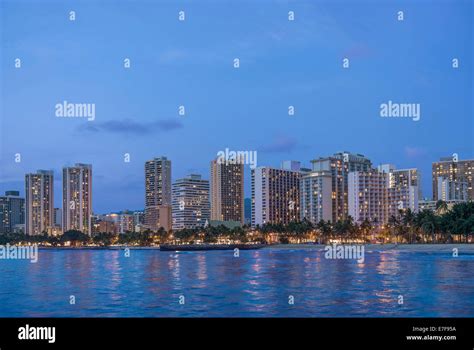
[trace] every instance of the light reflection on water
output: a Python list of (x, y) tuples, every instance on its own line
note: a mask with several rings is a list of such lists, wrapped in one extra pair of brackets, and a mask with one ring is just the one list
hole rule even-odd
[[(255, 251), (240, 251), (240, 257), (234, 257), (234, 251), (184, 252), (161, 252), (157, 250), (131, 250), (131, 256), (127, 258), (121, 250), (56, 250), (40, 250), (39, 263), (33, 264), (28, 261), (0, 260), (0, 316), (7, 317), (87, 317), (113, 317), (205, 316), (222, 317), (228, 316), (325, 317), (345, 316), (374, 317), (450, 317), (474, 317), (474, 255), (464, 255), (454, 258), (449, 254), (388, 251), (382, 252), (366, 252), (363, 264), (352, 260), (328, 260), (324, 258), (324, 252), (312, 249), (289, 250), (285, 249), (267, 249)], [(70, 295), (76, 296), (76, 305), (69, 305)], [(180, 305), (179, 296), (185, 296), (185, 305)], [(294, 305), (289, 304), (289, 296), (294, 296)], [(403, 305), (398, 304), (399, 295), (403, 296)]]

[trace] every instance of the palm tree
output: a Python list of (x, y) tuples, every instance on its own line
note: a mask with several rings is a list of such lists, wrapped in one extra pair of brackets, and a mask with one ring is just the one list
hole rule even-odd
[(415, 228), (421, 231), (423, 235), (431, 235), (431, 241), (434, 242), (436, 233), (439, 228), (439, 218), (435, 215), (433, 211), (425, 209), (419, 212), (416, 216), (414, 223)]
[(474, 216), (474, 202), (469, 202), (456, 204), (446, 213), (442, 216), (441, 221), (441, 225), (445, 233), (452, 235), (459, 235), (462, 241), (463, 235), (467, 243), (468, 235), (472, 234), (474, 230), (472, 217)]
[(372, 228), (372, 225), (368, 219), (367, 218), (361, 223), (360, 228), (360, 230), (362, 234), (362, 238), (365, 242), (367, 239), (367, 235), (371, 232)]
[(75, 246), (80, 242), (82, 243), (87, 241), (88, 240), (88, 236), (82, 232), (77, 230), (71, 230), (64, 232), (64, 233), (60, 238), (61, 243), (69, 241), (74, 246)]
[(408, 208), (404, 211), (403, 212), (402, 217), (402, 221), (405, 226), (406, 226), (408, 230), (409, 242), (412, 243), (413, 241), (413, 226), (415, 219), (415, 215), (410, 208)]
[(331, 236), (332, 231), (332, 227), (330, 222), (328, 221), (320, 220), (316, 226), (317, 229), (319, 230), (324, 242)]
[(165, 227), (160, 226), (157, 232), (157, 235), (159, 239), (160, 244), (164, 243), (166, 242), (168, 238), (168, 234), (164, 228)]
[(445, 214), (447, 212), (448, 208), (447, 202), (446, 202), (442, 200), (438, 200), (436, 203), (436, 212), (438, 215)]
[(342, 242), (343, 235), (345, 234), (346, 230), (346, 226), (345, 221), (341, 220), (338, 220), (334, 226), (334, 231), (336, 235), (336, 237), (337, 235)]
[(390, 230), (390, 234), (391, 236), (395, 236), (396, 240), (396, 243), (398, 243), (398, 233), (400, 226), (400, 222), (396, 216), (392, 215), (391, 215), (388, 220), (388, 226)]

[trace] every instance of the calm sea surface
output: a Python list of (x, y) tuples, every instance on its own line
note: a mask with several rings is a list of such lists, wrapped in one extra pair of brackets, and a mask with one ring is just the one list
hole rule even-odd
[[(261, 317), (269, 316), (286, 317), (332, 317), (336, 316), (409, 317), (422, 316), (429, 317), (474, 317), (474, 255), (464, 255), (454, 258), (448, 253), (430, 253), (389, 251), (381, 252), (365, 251), (365, 262), (361, 264), (351, 260), (326, 260), (323, 251), (312, 249), (276, 249), (242, 251), (237, 259), (231, 251), (185, 252), (176, 253), (153, 250), (131, 250), (131, 256), (126, 258), (121, 250), (71, 250), (49, 249), (39, 251), (39, 260), (36, 264), (23, 260), (0, 260), (0, 317), (115, 317), (208, 316), (213, 317), (238, 316)], [(70, 305), (70, 295), (75, 296), (76, 304)], [(398, 305), (399, 295), (403, 296), (403, 305)], [(180, 296), (184, 296), (184, 304), (180, 304)], [(290, 305), (291, 295), (295, 303)]]

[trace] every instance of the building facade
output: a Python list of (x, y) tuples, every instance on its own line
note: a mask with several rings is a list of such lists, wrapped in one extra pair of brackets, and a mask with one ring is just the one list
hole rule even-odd
[(354, 222), (360, 224), (367, 220), (375, 227), (380, 227), (388, 222), (389, 207), (388, 192), (388, 174), (374, 170), (367, 172), (360, 172), (358, 171), (349, 173), (348, 177), (349, 187), (348, 195), (349, 215), (353, 218)]
[(48, 229), (54, 226), (54, 178), (53, 171), (43, 170), (39, 170), (35, 173), (25, 174), (25, 181), (25, 233), (29, 235), (38, 235), (48, 231)]
[(77, 230), (90, 235), (92, 232), (92, 165), (77, 163), (75, 166), (63, 168), (63, 210), (62, 214), (63, 224), (63, 231), (73, 230)]
[(433, 200), (435, 201), (439, 200), (438, 182), (440, 178), (442, 179), (446, 179), (452, 182), (467, 182), (467, 196), (468, 200), (474, 200), (473, 176), (474, 174), (474, 160), (458, 160), (457, 157), (446, 157), (437, 162), (432, 163), (432, 180)]
[(221, 163), (216, 159), (211, 162), (211, 184), (210, 188), (211, 196), (211, 220), (224, 221), (238, 221), (244, 224), (244, 165), (241, 163), (232, 164)]
[(293, 170), (279, 169), (268, 167), (258, 167), (252, 170), (251, 174), (252, 178), (251, 182), (252, 192), (252, 226), (263, 225), (269, 223), (273, 224), (280, 223), (285, 225), (293, 221), (298, 221), (300, 218), (300, 180), (301, 174), (298, 167), (292, 166), (288, 168)]
[(413, 212), (419, 212), (419, 201), (422, 197), (421, 184), (421, 176), (417, 168), (401, 169), (396, 169), (394, 165), (389, 164), (385, 164), (378, 167), (378, 171), (388, 174), (387, 180), (388, 182), (388, 200), (389, 216), (393, 215), (398, 216), (400, 210), (405, 210), (409, 209)]
[(466, 178), (462, 178), (452, 179), (445, 177), (439, 176), (437, 180), (437, 194), (436, 198), (443, 201), (448, 202), (456, 201), (457, 202), (464, 202), (469, 200), (469, 184)]
[(54, 208), (54, 225), (57, 226), (62, 227), (62, 209), (60, 208)]
[(134, 213), (133, 211), (134, 225), (134, 232), (140, 232), (143, 230), (145, 222), (145, 213), (142, 211), (135, 211)]
[(121, 213), (119, 216), (119, 233), (122, 234), (129, 232), (134, 232), (135, 230), (135, 226), (134, 221), (135, 223), (135, 218), (133, 214), (131, 213)]
[(330, 157), (316, 159), (311, 161), (312, 165), (312, 170), (318, 172), (325, 171), (331, 173), (332, 181), (332, 222), (345, 219), (348, 215), (348, 174), (355, 171), (364, 172), (370, 171), (372, 167), (371, 161), (363, 155), (359, 154), (355, 154), (348, 152), (339, 152)]
[(17, 231), (21, 227), (25, 224), (25, 199), (20, 197), (19, 191), (6, 191), (4, 196), (0, 196), (0, 234), (12, 233)]
[(210, 185), (208, 180), (203, 180), (200, 175), (192, 174), (182, 179), (179, 179), (173, 183), (172, 190), (172, 223), (173, 230), (190, 229), (204, 227), (206, 221), (210, 220)]
[(316, 224), (322, 220), (327, 221), (332, 221), (333, 217), (332, 202), (332, 176), (330, 171), (312, 171), (301, 176), (300, 183), (300, 216), (301, 220), (305, 219), (315, 224)]
[(171, 160), (169, 160), (165, 157), (158, 157), (146, 162), (145, 165), (145, 226), (155, 232), (160, 227), (160, 206), (171, 206), (172, 200), (171, 195), (172, 191), (171, 184)]

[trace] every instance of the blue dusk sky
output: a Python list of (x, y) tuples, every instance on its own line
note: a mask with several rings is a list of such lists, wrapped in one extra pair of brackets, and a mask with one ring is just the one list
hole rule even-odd
[[(258, 165), (278, 166), (282, 160), (298, 160), (309, 168), (311, 159), (341, 151), (360, 153), (370, 158), (374, 164), (391, 163), (400, 168), (417, 167), (422, 171), (423, 195), (431, 198), (431, 162), (456, 153), (462, 159), (474, 157), (473, 102), (473, 1), (249, 1), (170, 1), (44, 1), (0, 0), (1, 70), (1, 130), (0, 191), (19, 190), (24, 194), (24, 174), (39, 169), (53, 169), (55, 173), (55, 207), (61, 207), (61, 168), (78, 162), (93, 164), (93, 205), (95, 213), (144, 208), (144, 161), (163, 155), (172, 160), (172, 176), (174, 180), (191, 173), (198, 173), (209, 179), (209, 163), (220, 150), (258, 151)], [(421, 117), (418, 122), (407, 118), (380, 118), (380, 104), (390, 102), (420, 104)], [(96, 104), (95, 120), (55, 117), (55, 104), (64, 102)], [(246, 166), (246, 195), (250, 197), (250, 169)], [(124, 58), (131, 58), (131, 68), (124, 69)], [(240, 58), (240, 69), (233, 68), (233, 58)], [(76, 11), (76, 21), (69, 21), (69, 11)], [(288, 11), (295, 11), (295, 21), (288, 21)], [(404, 11), (404, 21), (397, 21), (397, 11)], [(349, 58), (350, 68), (342, 68), (343, 58)], [(179, 105), (185, 105), (185, 117), (178, 114)], [(185, 21), (178, 21), (178, 13), (185, 10)], [(459, 59), (459, 68), (453, 70), (452, 59)], [(288, 116), (289, 105), (295, 106), (295, 115)], [(131, 155), (130, 163), (123, 162), (125, 152)], [(15, 58), (21, 58), (21, 68), (15, 68)], [(15, 153), (21, 153), (21, 162), (15, 162)]]

